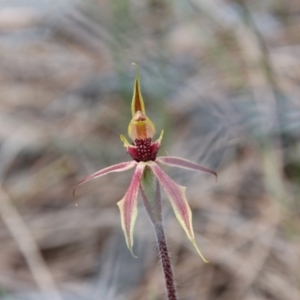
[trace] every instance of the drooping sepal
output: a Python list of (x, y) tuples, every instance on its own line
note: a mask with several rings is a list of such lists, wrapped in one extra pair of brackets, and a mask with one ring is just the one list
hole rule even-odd
[(155, 162), (149, 162), (148, 165), (152, 170), (155, 175), (158, 179), (160, 183), (163, 187), (170, 201), (175, 214), (179, 222), (183, 228), (187, 235), (190, 240), (203, 260), (204, 262), (208, 262), (204, 257), (200, 251), (196, 243), (193, 230), (192, 221), (192, 213), (186, 198), (185, 193), (186, 188), (175, 183)]
[(136, 257), (133, 253), (132, 246), (133, 248), (133, 231), (136, 219), (137, 213), (137, 202), (138, 192), (140, 187), (140, 183), (143, 173), (145, 166), (144, 162), (137, 165), (137, 166), (133, 175), (132, 180), (128, 189), (125, 195), (117, 204), (120, 210), (121, 218), (121, 223), (122, 227), (125, 237), (127, 246), (133, 256)]

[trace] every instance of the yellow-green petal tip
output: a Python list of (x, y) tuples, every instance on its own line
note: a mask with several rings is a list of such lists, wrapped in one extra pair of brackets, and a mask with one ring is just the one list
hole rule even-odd
[(193, 239), (194, 240), (191, 239), (192, 244), (193, 244), (197, 251), (200, 256), (205, 263), (209, 263), (209, 261), (205, 259), (203, 255), (199, 249), (197, 245), (195, 240)]

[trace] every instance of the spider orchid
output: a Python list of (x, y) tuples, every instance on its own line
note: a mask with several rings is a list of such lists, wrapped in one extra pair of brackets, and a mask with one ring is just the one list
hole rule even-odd
[[(177, 184), (161, 169), (160, 165), (172, 166), (204, 172), (218, 177), (216, 172), (193, 162), (178, 157), (168, 156), (161, 156), (157, 157), (163, 135), (163, 130), (158, 139), (153, 142), (152, 139), (155, 134), (155, 127), (151, 120), (147, 117), (140, 87), (140, 78), (138, 68), (134, 84), (133, 96), (131, 108), (132, 112), (132, 119), (129, 124), (128, 129), (128, 135), (133, 142), (129, 143), (125, 136), (121, 135), (120, 137), (128, 153), (133, 160), (116, 164), (100, 170), (92, 174), (76, 184), (73, 190), (73, 197), (77, 187), (91, 180), (113, 172), (122, 172), (130, 169), (135, 168), (131, 183), (124, 197), (117, 203), (120, 210), (122, 228), (124, 232), (127, 246), (134, 257), (132, 249), (133, 245), (133, 231), (137, 213), (137, 202), (139, 190), (144, 201), (145, 206), (151, 220), (154, 224), (161, 221), (161, 211), (159, 185), (163, 187), (170, 201), (175, 214), (179, 222), (190, 240), (203, 260), (207, 262), (198, 248), (195, 240), (192, 223), (192, 214), (184, 192), (186, 188)], [(147, 197), (147, 189), (154, 189), (159, 199), (159, 203), (152, 203)], [(155, 186), (151, 186), (151, 182), (155, 182)], [(147, 178), (154, 179), (149, 181)]]

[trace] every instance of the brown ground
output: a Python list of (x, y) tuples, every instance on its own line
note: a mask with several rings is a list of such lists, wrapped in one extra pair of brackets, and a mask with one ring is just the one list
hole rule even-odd
[(165, 133), (161, 153), (180, 156), (218, 170), (218, 183), (211, 176), (170, 168), (165, 169), (175, 181), (187, 187), (187, 196), (193, 212), (193, 222), (197, 242), (210, 263), (203, 264), (177, 222), (164, 194), (165, 225), (181, 300), (300, 300), (299, 186), (300, 182), (300, 4), (299, 0), (249, 1), (201, 0), (179, 1), (102, 1), (96, 0), (14, 1), (2, 0), (0, 4), (0, 267), (0, 300), (62, 299), (115, 300), (165, 300), (163, 279), (157, 257), (152, 227), (141, 205), (135, 231), (135, 252), (139, 258), (133, 259), (126, 247), (120, 227), (119, 213), (116, 203), (123, 197), (133, 172), (109, 175), (80, 187), (77, 194), (78, 208), (73, 205), (71, 191), (76, 182), (96, 170), (129, 159), (119, 139), (119, 134), (127, 134), (134, 73), (131, 62), (140, 63), (143, 90), (148, 116), (155, 122), (158, 133), (164, 127)]

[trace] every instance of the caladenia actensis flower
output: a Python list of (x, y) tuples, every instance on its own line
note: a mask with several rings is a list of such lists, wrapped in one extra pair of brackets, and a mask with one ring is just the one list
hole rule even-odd
[(73, 194), (75, 196), (75, 189), (80, 185), (88, 181), (113, 172), (120, 172), (135, 168), (131, 183), (124, 197), (117, 203), (119, 207), (121, 215), (121, 223), (125, 236), (127, 245), (133, 256), (133, 231), (135, 222), (137, 215), (137, 205), (138, 193), (140, 192), (146, 210), (155, 229), (163, 270), (165, 275), (168, 299), (176, 299), (175, 285), (174, 281), (162, 223), (160, 186), (162, 186), (170, 201), (175, 214), (179, 222), (200, 256), (206, 262), (197, 245), (195, 240), (192, 223), (192, 214), (185, 195), (185, 187), (181, 186), (176, 183), (161, 169), (160, 165), (172, 166), (209, 173), (217, 177), (216, 172), (193, 162), (178, 157), (168, 156), (163, 156), (157, 157), (163, 135), (163, 130), (158, 138), (154, 143), (152, 139), (155, 134), (155, 127), (151, 120), (147, 117), (140, 87), (140, 79), (138, 69), (135, 80), (131, 110), (132, 110), (132, 119), (129, 124), (128, 129), (128, 134), (132, 141), (131, 143), (121, 134), (121, 139), (128, 153), (133, 160), (113, 165), (98, 171), (92, 174), (81, 181), (74, 187)]

